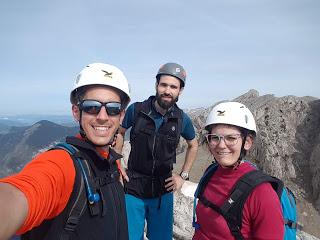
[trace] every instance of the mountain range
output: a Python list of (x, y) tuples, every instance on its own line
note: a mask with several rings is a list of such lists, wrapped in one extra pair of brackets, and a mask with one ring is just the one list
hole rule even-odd
[(69, 127), (63, 126), (46, 120), (42, 120), (30, 126), (15, 127), (11, 127), (6, 134), (0, 134), (0, 165), (1, 167), (0, 172), (0, 176), (5, 176), (12, 173), (19, 171), (27, 162), (31, 160), (34, 155), (43, 149), (47, 149), (51, 147), (54, 143), (59, 142), (64, 140), (66, 136), (71, 135), (75, 135), (78, 131), (78, 127)]
[(0, 115), (0, 134), (8, 133), (9, 132), (11, 127), (15, 126), (16, 127), (26, 126), (30, 126), (37, 122), (41, 121), (42, 120), (47, 120), (63, 126), (76, 126), (76, 122), (73, 119), (71, 115), (55, 115), (33, 114), (28, 114), (30, 115), (24, 114), (26, 115)]

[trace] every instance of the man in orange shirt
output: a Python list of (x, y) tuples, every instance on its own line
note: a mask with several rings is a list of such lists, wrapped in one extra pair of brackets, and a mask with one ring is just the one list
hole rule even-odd
[(93, 194), (94, 198), (85, 201), (83, 208), (79, 209), (79, 218), (70, 218), (70, 213), (75, 207), (74, 200), (79, 194), (76, 189), (89, 187), (85, 184), (87, 179), (81, 178), (76, 161), (68, 152), (62, 149), (55, 149), (39, 154), (19, 173), (0, 180), (0, 239), (7, 239), (14, 234), (23, 234), (21, 239), (83, 239), (98, 240), (103, 239), (128, 240), (126, 212), (123, 187), (119, 181), (118, 160), (122, 157), (114, 151), (111, 146), (124, 115), (124, 111), (130, 100), (129, 86), (126, 78), (118, 68), (109, 64), (95, 63), (87, 66), (81, 71), (76, 80), (70, 95), (73, 116), (79, 122), (80, 130), (76, 137), (67, 137), (66, 142), (77, 149), (77, 154), (86, 160), (87, 168), (91, 174), (91, 191), (86, 188), (87, 195)]

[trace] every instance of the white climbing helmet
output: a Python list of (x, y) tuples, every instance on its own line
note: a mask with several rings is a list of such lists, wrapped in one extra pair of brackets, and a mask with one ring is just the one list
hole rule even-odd
[(255, 120), (252, 113), (251, 112), (244, 104), (237, 102), (223, 102), (213, 107), (207, 118), (205, 125), (205, 129), (208, 130), (209, 128), (208, 127), (215, 124), (225, 124), (237, 126), (251, 131), (255, 133), (256, 135), (257, 131)]
[(121, 91), (124, 98), (122, 101), (123, 109), (127, 106), (130, 101), (130, 88), (127, 79), (121, 70), (113, 65), (101, 63), (93, 63), (86, 66), (78, 75), (75, 82), (72, 90), (70, 94), (70, 99), (71, 103), (76, 104), (76, 100), (75, 98), (77, 90), (82, 87), (92, 85), (101, 85), (113, 87), (117, 90)]

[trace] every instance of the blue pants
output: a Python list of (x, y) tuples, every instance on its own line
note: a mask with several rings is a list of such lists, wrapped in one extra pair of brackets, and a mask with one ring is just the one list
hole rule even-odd
[(173, 236), (173, 193), (167, 193), (161, 197), (161, 202), (160, 209), (158, 209), (159, 205), (159, 198), (145, 199), (141, 199), (129, 194), (125, 195), (128, 222), (129, 236), (129, 240), (143, 240), (145, 220), (147, 224), (147, 236), (149, 240), (172, 240)]

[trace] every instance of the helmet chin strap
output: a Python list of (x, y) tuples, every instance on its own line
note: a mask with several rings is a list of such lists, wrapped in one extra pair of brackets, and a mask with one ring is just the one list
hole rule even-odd
[(246, 154), (246, 150), (244, 148), (244, 144), (245, 146), (246, 139), (248, 135), (248, 133), (246, 130), (243, 134), (243, 141), (241, 147), (241, 149), (239, 157), (237, 161), (233, 166), (233, 169), (237, 169), (241, 163)]
[(245, 143), (246, 139), (247, 135), (248, 137), (248, 133), (247, 131), (243, 133), (243, 142), (242, 142), (240, 154), (238, 160), (232, 165), (228, 167), (231, 168), (234, 170), (238, 168), (246, 154), (246, 150), (244, 148)]

